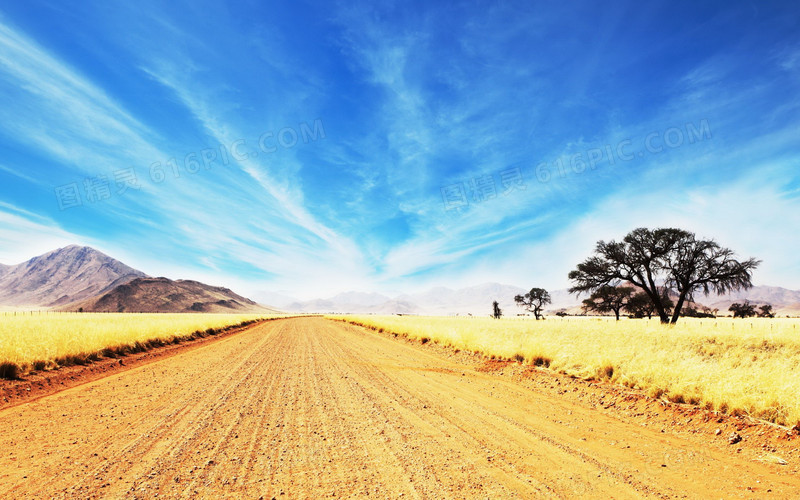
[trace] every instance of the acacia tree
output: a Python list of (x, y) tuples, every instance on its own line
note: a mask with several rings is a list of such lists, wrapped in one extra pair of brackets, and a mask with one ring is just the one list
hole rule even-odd
[(536, 320), (539, 320), (542, 316), (541, 312), (544, 306), (551, 303), (551, 296), (545, 289), (539, 288), (532, 288), (529, 292), (523, 295), (517, 295), (513, 298), (517, 304), (529, 311), (534, 313)]
[(729, 307), (729, 311), (733, 312), (733, 318), (741, 317), (742, 319), (756, 315), (756, 306), (752, 304), (747, 300), (742, 303), (734, 303)]
[(499, 305), (498, 301), (493, 301), (493, 312), (492, 317), (495, 319), (499, 319), (502, 315), (502, 311)]
[(614, 312), (617, 322), (620, 318), (620, 312), (630, 301), (634, 293), (634, 288), (629, 286), (622, 286), (618, 287), (608, 286), (603, 286), (598, 289), (587, 299), (583, 300), (583, 307), (585, 311), (593, 310), (601, 313)]
[[(594, 292), (604, 286), (617, 286), (623, 283), (629, 283), (641, 289), (650, 299), (662, 323), (677, 323), (683, 303), (693, 299), (694, 292), (701, 291), (707, 295), (712, 292), (723, 294), (732, 291), (751, 287), (752, 272), (760, 262), (752, 258), (741, 262), (735, 259), (733, 251), (722, 247), (712, 240), (698, 240), (694, 233), (674, 228), (664, 228), (656, 229), (638, 228), (627, 234), (622, 241), (598, 242), (594, 254), (569, 273), (569, 279), (576, 283), (570, 289), (570, 293)], [(660, 298), (658, 282), (675, 291), (678, 297), (671, 318)]]
[(775, 313), (773, 311), (773, 306), (769, 304), (765, 304), (765, 305), (760, 306), (758, 316), (764, 318), (773, 318), (775, 317)]

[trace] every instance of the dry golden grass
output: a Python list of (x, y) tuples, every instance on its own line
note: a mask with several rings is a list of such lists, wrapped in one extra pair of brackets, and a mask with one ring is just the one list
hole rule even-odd
[(48, 369), (70, 365), (87, 363), (103, 356), (116, 356), (144, 350), (150, 347), (218, 333), (224, 328), (277, 316), (250, 314), (131, 314), (55, 313), (7, 312), (0, 314), (0, 378), (13, 378), (32, 369)]
[(603, 318), (549, 318), (545, 321), (454, 317), (345, 316), (347, 321), (373, 328), (397, 333), (422, 341), (426, 339), (456, 348), (505, 359), (514, 359), (586, 378), (604, 379), (645, 390), (654, 397), (665, 397), (672, 401), (698, 404), (708, 408), (736, 414), (746, 414), (780, 424), (793, 425), (800, 422), (800, 321), (793, 319), (683, 319), (675, 326), (663, 325), (654, 320), (615, 320)]

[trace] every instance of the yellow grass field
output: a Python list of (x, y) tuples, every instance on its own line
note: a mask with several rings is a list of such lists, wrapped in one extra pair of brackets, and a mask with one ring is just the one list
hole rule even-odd
[(226, 327), (278, 316), (274, 315), (242, 314), (140, 314), (56, 313), (6, 312), (0, 314), (0, 366), (8, 373), (23, 373), (31, 369), (43, 369), (89, 361), (105, 354), (121, 354), (143, 349), (148, 346), (212, 333)]
[(515, 359), (585, 378), (607, 379), (620, 384), (646, 390), (651, 396), (667, 398), (672, 401), (698, 404), (708, 408), (736, 414), (744, 414), (785, 425), (800, 424), (800, 319), (697, 319), (683, 318), (674, 326), (662, 325), (654, 320), (615, 320), (604, 318), (548, 318), (544, 321), (457, 317), (373, 316), (332, 316), (352, 323), (396, 333), (418, 340), (438, 342), (443, 345), (505, 359)]

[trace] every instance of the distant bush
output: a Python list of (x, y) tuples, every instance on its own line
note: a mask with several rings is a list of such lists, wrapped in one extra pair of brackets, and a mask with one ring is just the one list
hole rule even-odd
[(0, 379), (7, 379), (14, 380), (19, 378), (20, 368), (16, 363), (10, 362), (2, 362), (0, 365)]
[(756, 306), (752, 304), (747, 300), (742, 303), (734, 303), (729, 307), (729, 311), (733, 312), (733, 318), (743, 318), (751, 317), (756, 315)]
[(712, 312), (708, 311), (701, 311), (696, 308), (692, 307), (687, 307), (682, 310), (681, 315), (685, 317), (704, 318), (712, 318), (717, 317)]

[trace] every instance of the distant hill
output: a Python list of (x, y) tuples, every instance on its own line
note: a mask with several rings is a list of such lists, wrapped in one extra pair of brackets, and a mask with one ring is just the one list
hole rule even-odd
[(33, 258), (24, 263), (12, 266), (0, 265), (0, 305), (9, 306), (24, 306), (51, 307), (82, 300), (104, 293), (134, 279), (147, 276), (142, 272), (134, 269), (92, 248), (72, 245)]
[(345, 292), (326, 299), (317, 299), (306, 301), (295, 301), (284, 306), (285, 310), (299, 312), (370, 313), (377, 314), (417, 314), (440, 315), (471, 314), (490, 314), (492, 300), (497, 300), (508, 314), (515, 314), (519, 312), (512, 298), (517, 294), (524, 293), (524, 289), (517, 287), (495, 283), (485, 283), (480, 285), (459, 289), (452, 289), (444, 287), (437, 287), (422, 292), (391, 297), (375, 293)]
[(419, 314), (420, 309), (416, 304), (401, 300), (391, 300), (372, 307), (368, 312), (374, 314)]
[(382, 305), (392, 301), (390, 297), (376, 293), (347, 292), (325, 299), (317, 299), (306, 301), (295, 301), (286, 305), (285, 309), (298, 312), (324, 312), (339, 313), (348, 312), (356, 310), (362, 312), (376, 312), (381, 309)]
[(86, 300), (70, 304), (61, 309), (71, 311), (82, 310), (86, 312), (112, 312), (181, 313), (185, 312), (224, 313), (264, 313), (273, 311), (237, 294), (226, 288), (207, 285), (196, 281), (182, 280), (175, 281), (165, 278), (138, 278), (121, 285), (108, 292)]
[[(443, 315), (490, 315), (492, 301), (497, 300), (506, 316), (512, 316), (525, 312), (514, 303), (514, 296), (529, 291), (521, 287), (496, 283), (485, 283), (480, 285), (458, 289), (438, 287), (412, 294), (405, 294), (394, 297), (373, 293), (347, 292), (325, 299), (285, 302), (281, 304), (286, 311), (307, 312)], [(706, 297), (701, 294), (696, 294), (697, 303), (688, 303), (684, 306), (719, 308), (720, 314), (728, 314), (727, 310), (731, 303), (747, 299), (756, 304), (771, 304), (779, 315), (800, 315), (800, 292), (776, 287), (756, 286), (749, 290), (727, 295)], [(570, 314), (581, 314), (581, 301), (589, 295), (574, 296), (565, 289), (550, 290), (552, 302), (546, 309), (548, 315), (563, 310)], [(282, 296), (276, 295), (270, 297), (278, 300)]]
[(420, 293), (401, 295), (398, 300), (416, 304), (421, 312), (425, 314), (448, 315), (460, 314), (487, 315), (491, 313), (491, 305), (494, 300), (498, 301), (505, 314), (514, 315), (520, 312), (513, 300), (515, 295), (525, 293), (525, 288), (497, 283), (485, 283), (456, 290), (444, 287), (436, 287)]
[(705, 297), (699, 294), (695, 298), (700, 302), (705, 303), (708, 307), (718, 309), (726, 314), (728, 313), (728, 307), (735, 302), (741, 302), (746, 299), (753, 303), (760, 305), (767, 304), (772, 305), (776, 313), (781, 316), (786, 315), (800, 315), (800, 290), (791, 290), (779, 287), (763, 286), (756, 286), (748, 290), (735, 292), (726, 295)]
[(251, 298), (255, 300), (256, 302), (280, 309), (287, 309), (287, 306), (300, 301), (296, 298), (281, 292), (261, 291), (257, 291), (251, 295)]

